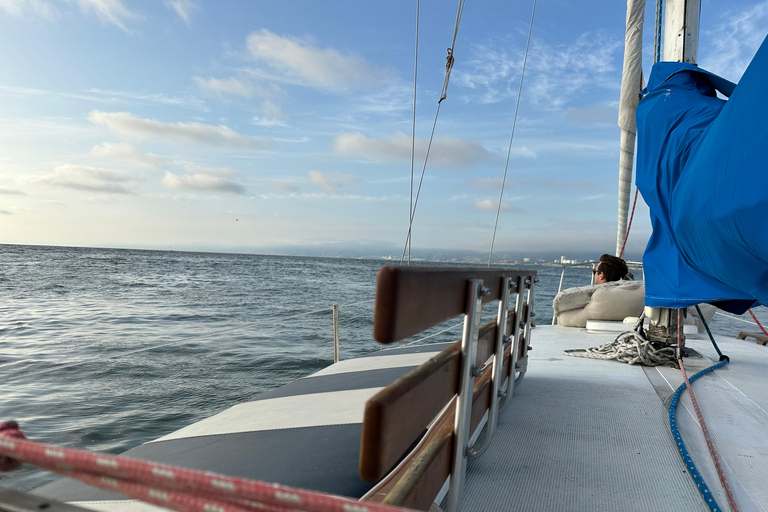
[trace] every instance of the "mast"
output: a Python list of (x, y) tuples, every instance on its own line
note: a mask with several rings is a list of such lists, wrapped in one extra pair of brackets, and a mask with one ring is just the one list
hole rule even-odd
[(667, 0), (664, 14), (665, 18), (663, 41), (663, 60), (696, 64), (698, 51), (698, 40), (700, 21), (701, 0)]
[[(696, 63), (698, 50), (698, 38), (699, 32), (701, 0), (666, 0), (664, 17), (663, 52), (663, 61)], [(661, 341), (673, 346), (677, 344), (677, 334), (678, 328), (677, 311), (667, 308), (645, 307), (645, 313), (650, 322), (646, 337), (651, 341)], [(677, 358), (682, 357), (685, 337), (681, 334), (682, 340), (681, 346), (677, 347)]]
[(642, 43), (645, 0), (627, 0), (627, 7), (624, 57), (618, 123), (622, 130), (619, 168), (618, 221), (616, 255), (620, 257), (624, 244), (628, 221), (629, 199), (631, 191), (636, 130), (635, 113), (639, 99), (639, 93), (642, 88)]

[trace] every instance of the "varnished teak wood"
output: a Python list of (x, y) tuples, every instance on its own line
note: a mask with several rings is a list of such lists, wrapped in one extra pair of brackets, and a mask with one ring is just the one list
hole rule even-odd
[(467, 283), (471, 279), (481, 279), (484, 286), (490, 290), (489, 294), (483, 297), (484, 304), (501, 298), (501, 279), (506, 276), (515, 279), (520, 275), (535, 276), (536, 272), (527, 270), (447, 268), (443, 267), (403, 267), (390, 266), (381, 268), (377, 277), (376, 301), (374, 315), (374, 338), (381, 343), (390, 343), (399, 341), (465, 312)]

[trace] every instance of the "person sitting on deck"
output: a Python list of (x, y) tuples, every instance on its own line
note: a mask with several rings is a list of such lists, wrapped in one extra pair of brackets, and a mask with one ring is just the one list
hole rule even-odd
[(634, 278), (628, 270), (626, 262), (621, 258), (607, 254), (603, 254), (600, 258), (597, 266), (593, 271), (595, 277), (594, 284), (603, 284), (609, 282), (630, 279)]
[(633, 277), (623, 259), (604, 253), (593, 271), (595, 278), (594, 285), (566, 289), (557, 294), (553, 302), (554, 313), (558, 318), (558, 325), (577, 327), (586, 327), (587, 320), (623, 321), (627, 317), (637, 317), (643, 312), (645, 291), (643, 282), (630, 281)]

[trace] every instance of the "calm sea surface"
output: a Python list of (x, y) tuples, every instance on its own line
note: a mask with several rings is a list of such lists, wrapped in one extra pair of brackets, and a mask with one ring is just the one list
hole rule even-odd
[[(270, 256), (0, 245), (0, 419), (16, 419), (31, 439), (110, 453), (122, 452), (329, 365), (333, 360), (332, 304), (340, 304), (341, 359), (347, 359), (380, 349), (371, 336), (375, 276), (384, 261)], [(536, 322), (549, 325), (552, 316), (551, 303), (559, 283), (561, 268), (538, 267), (540, 280), (535, 295)], [(27, 490), (55, 478), (27, 467), (0, 475), (2, 485)], [(711, 326), (716, 333), (734, 335), (741, 330), (758, 331), (755, 327), (717, 315)], [(589, 284), (589, 269), (570, 269), (563, 287)], [(424, 343), (459, 340), (459, 329), (427, 339)], [(766, 308), (757, 308), (759, 318), (768, 322)], [(493, 306), (486, 313), (489, 319), (494, 315)], [(441, 328), (460, 323), (456, 319)]]

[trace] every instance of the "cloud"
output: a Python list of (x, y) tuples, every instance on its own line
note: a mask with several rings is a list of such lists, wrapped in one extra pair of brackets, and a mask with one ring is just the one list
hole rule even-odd
[(133, 193), (124, 185), (136, 180), (136, 175), (129, 173), (98, 168), (65, 164), (55, 167), (52, 174), (31, 177), (32, 182), (85, 191), (120, 194), (128, 194)]
[(111, 113), (94, 110), (88, 114), (88, 119), (94, 124), (107, 126), (111, 130), (122, 135), (144, 138), (152, 137), (190, 144), (207, 144), (215, 146), (227, 146), (242, 149), (265, 149), (271, 146), (272, 139), (264, 137), (251, 137), (242, 135), (223, 125), (216, 126), (197, 122), (179, 123), (167, 123), (139, 117), (127, 112), (117, 112)]
[(0, 188), (0, 194), (7, 195), (26, 195), (26, 193), (20, 190), (16, 189), (6, 189)]
[(231, 179), (229, 179), (237, 174), (226, 168), (216, 168), (204, 167), (190, 164), (184, 166), (186, 174), (181, 176), (167, 171), (161, 183), (168, 189), (175, 189), (195, 191), (208, 191), (223, 192), (237, 194), (244, 194), (246, 189), (243, 185)]
[(12, 215), (12, 212), (11, 212), (7, 210), (0, 209), (0, 214), (7, 215)]
[(766, 27), (768, 23), (768, 1), (763, 1), (737, 12), (732, 11), (720, 17), (722, 21), (714, 26), (702, 39), (703, 44), (699, 54), (701, 67), (734, 81), (738, 81), (756, 52), (766, 35)]
[[(487, 199), (483, 200), (478, 200), (474, 202), (475, 207), (480, 210), (496, 212), (499, 206), (497, 200)], [(518, 207), (512, 204), (502, 200), (501, 211), (504, 212), (517, 213), (521, 211)]]
[[(131, 103), (139, 101), (151, 104), (169, 105), (189, 108), (204, 111), (209, 111), (202, 100), (193, 96), (184, 97), (182, 96), (171, 96), (161, 93), (139, 93), (128, 91), (118, 91), (104, 90), (96, 88), (92, 88), (85, 91), (87, 93), (91, 93), (101, 97), (96, 100), (113, 102), (121, 100), (125, 103)], [(83, 99), (93, 101), (95, 97), (87, 96)]]
[(271, 181), (267, 184), (272, 188), (285, 192), (297, 192), (297, 187), (291, 183), (280, 181)]
[[(334, 142), (334, 153), (338, 155), (356, 155), (379, 161), (395, 161), (410, 162), (411, 156), (411, 137), (401, 132), (397, 132), (385, 140), (370, 139), (359, 133), (344, 133), (337, 136)], [(433, 141), (430, 153), (430, 164), (444, 167), (461, 168), (468, 168), (482, 161), (491, 159), (492, 155), (480, 144), (452, 137), (436, 137)], [(420, 167), (426, 153), (428, 141), (417, 138), (415, 144), (416, 161)]]
[(0, 9), (11, 15), (19, 18), (32, 17), (39, 17), (50, 21), (56, 18), (57, 12), (56, 8), (48, 2), (43, 0), (0, 0)]
[(198, 4), (192, 0), (166, 0), (165, 5), (174, 10), (179, 17), (189, 26), (192, 12), (199, 10), (201, 9)]
[(539, 42), (532, 42), (532, 53), (529, 57), (530, 73), (526, 72), (528, 86), (524, 86), (523, 97), (528, 96), (538, 107), (550, 110), (561, 110), (588, 87), (599, 87), (615, 89), (618, 98), (619, 81), (621, 70), (619, 59), (624, 41), (612, 35), (586, 32), (579, 36), (576, 40), (552, 45)]
[(303, 84), (330, 90), (336, 90), (377, 85), (382, 79), (386, 78), (387, 73), (366, 63), (362, 58), (352, 55), (344, 55), (332, 48), (319, 48), (308, 39), (277, 35), (265, 29), (249, 34), (246, 41), (250, 57), (256, 62), (263, 63), (279, 74), (281, 78), (296, 81)]
[(333, 195), (337, 195), (341, 194), (341, 190), (346, 183), (353, 183), (361, 181), (360, 179), (352, 175), (346, 175), (338, 173), (324, 173), (314, 170), (310, 170), (307, 174), (310, 182), (317, 185), (323, 190), (329, 194)]
[(285, 121), (285, 117), (282, 111), (278, 105), (271, 101), (265, 100), (262, 104), (260, 111), (264, 117), (254, 117), (252, 121), (255, 125), (262, 126), (276, 126), (287, 127), (288, 123)]
[(133, 146), (126, 143), (114, 143), (106, 142), (93, 147), (90, 152), (92, 156), (111, 158), (131, 161), (143, 167), (154, 168), (158, 168), (165, 167), (171, 164), (173, 160), (149, 153), (143, 153)]
[(247, 98), (273, 98), (284, 94), (283, 90), (275, 84), (271, 84), (268, 86), (263, 86), (255, 84), (245, 79), (235, 77), (231, 77), (220, 79), (212, 77), (204, 78), (196, 75), (193, 80), (198, 87), (204, 91), (216, 94), (220, 96), (227, 95), (232, 95)]
[(108, 24), (112, 24), (129, 33), (129, 31), (124, 22), (136, 18), (136, 15), (122, 4), (121, 0), (77, 0), (77, 2), (83, 12), (92, 12), (103, 23)]

